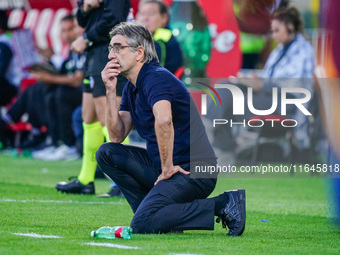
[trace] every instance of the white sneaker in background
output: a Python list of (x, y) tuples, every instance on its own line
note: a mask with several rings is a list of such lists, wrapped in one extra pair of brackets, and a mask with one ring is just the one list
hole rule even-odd
[(53, 146), (48, 146), (41, 150), (35, 151), (32, 152), (32, 158), (36, 159), (40, 159), (41, 160), (47, 156), (53, 154), (57, 147)]
[(62, 145), (58, 147), (57, 147), (51, 154), (47, 155), (43, 158), (40, 159), (47, 161), (68, 160), (75, 160), (80, 158), (79, 153), (78, 155), (77, 149), (73, 146)]

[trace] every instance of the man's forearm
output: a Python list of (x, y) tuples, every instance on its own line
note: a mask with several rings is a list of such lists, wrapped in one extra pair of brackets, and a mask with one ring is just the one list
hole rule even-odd
[(191, 173), (183, 169), (178, 165), (174, 165), (173, 160), (174, 136), (174, 130), (172, 120), (172, 118), (165, 117), (159, 120), (155, 119), (155, 129), (160, 156), (162, 173), (159, 176), (154, 185), (157, 185), (161, 181), (166, 180), (170, 178), (175, 174), (179, 172), (186, 175)]
[(160, 156), (162, 166), (162, 170), (167, 170), (168, 168), (173, 166), (173, 155), (174, 137), (174, 133), (173, 124), (171, 120), (172, 119), (168, 120), (156, 120), (155, 123), (155, 131), (156, 133)]
[(51, 74), (46, 75), (44, 82), (61, 85), (68, 86), (76, 88), (80, 86), (83, 78), (83, 73), (79, 71), (77, 71), (72, 75), (71, 76), (65, 75), (49, 75)]
[(119, 114), (118, 104), (117, 103), (116, 90), (108, 91), (106, 93), (106, 111), (105, 115), (106, 121), (106, 125), (108, 129), (111, 142), (118, 143), (122, 142), (125, 138), (125, 131), (124, 124)]

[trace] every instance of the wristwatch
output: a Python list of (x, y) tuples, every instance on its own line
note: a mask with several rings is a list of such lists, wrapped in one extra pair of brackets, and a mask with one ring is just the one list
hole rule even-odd
[(94, 43), (87, 38), (87, 34), (85, 33), (83, 33), (83, 37), (87, 45), (87, 47), (91, 47), (93, 44)]

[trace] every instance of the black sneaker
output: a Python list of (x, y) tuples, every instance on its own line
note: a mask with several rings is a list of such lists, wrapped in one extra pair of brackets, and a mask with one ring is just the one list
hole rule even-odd
[(73, 181), (68, 183), (64, 182), (59, 182), (61, 183), (56, 184), (55, 188), (63, 193), (83, 194), (93, 194), (95, 193), (94, 182), (91, 182), (86, 185), (81, 184), (78, 180), (79, 179), (77, 179)]
[(224, 229), (228, 225), (229, 231), (226, 236), (239, 236), (243, 233), (245, 228), (246, 214), (246, 206), (245, 189), (240, 189), (238, 190), (228, 191), (224, 193), (229, 196), (229, 200), (225, 207), (220, 211), (219, 216), (216, 220), (218, 224), (222, 219), (222, 225)]
[(121, 191), (118, 187), (119, 186), (116, 186), (114, 187), (107, 193), (100, 195), (99, 195), (96, 197), (102, 198), (117, 197), (124, 197), (123, 193)]

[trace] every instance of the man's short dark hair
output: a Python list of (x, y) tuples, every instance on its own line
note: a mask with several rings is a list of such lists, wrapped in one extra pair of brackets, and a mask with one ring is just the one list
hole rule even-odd
[(158, 4), (159, 8), (159, 11), (161, 15), (168, 15), (166, 16), (170, 17), (169, 9), (167, 5), (161, 0), (142, 0), (139, 5), (140, 6), (141, 6), (147, 3), (154, 3)]
[(63, 17), (60, 22), (67, 21), (74, 21), (75, 17), (72, 13), (70, 14), (69, 14)]
[(8, 30), (8, 19), (7, 12), (3, 10), (0, 10), (0, 29), (5, 30), (5, 31)]

